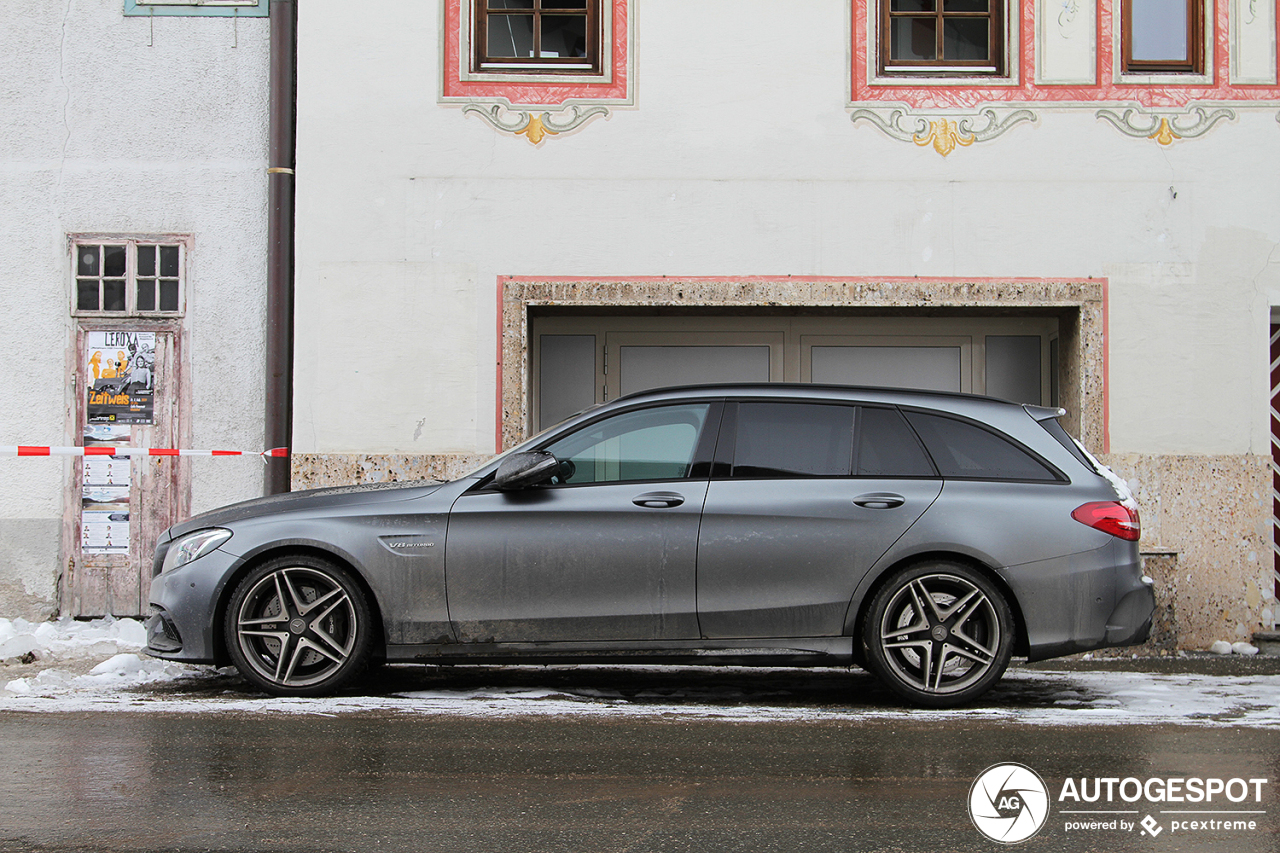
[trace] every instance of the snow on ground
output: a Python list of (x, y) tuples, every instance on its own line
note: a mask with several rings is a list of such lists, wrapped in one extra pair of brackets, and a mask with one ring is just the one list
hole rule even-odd
[[(574, 678), (545, 678), (557, 686), (503, 685), (501, 675), (490, 685), (309, 699), (255, 697), (231, 671), (161, 661), (140, 654), (146, 633), (135, 619), (68, 620), (36, 624), (0, 618), (0, 711), (104, 711), (337, 715), (358, 712), (506, 717), (527, 715), (612, 716), (746, 721), (839, 720), (862, 721), (992, 720), (1035, 725), (1179, 724), (1280, 729), (1280, 675), (1227, 676), (1101, 671), (1045, 671), (1024, 667), (1011, 669), (984, 705), (949, 712), (901, 708), (884, 698), (861, 702), (851, 688), (847, 701), (833, 701), (830, 692), (807, 697), (802, 689), (778, 689), (774, 680), (781, 671), (793, 685), (804, 682), (779, 669), (714, 669), (713, 673), (737, 673), (733, 686), (699, 687), (700, 679), (689, 674), (708, 670), (683, 667), (577, 667)], [(676, 689), (624, 690), (616, 686), (631, 671), (648, 683), (663, 683), (666, 672)], [(537, 681), (539, 672), (564, 674), (565, 668), (522, 667), (522, 681)], [(845, 670), (815, 670), (817, 677), (846, 678)], [(762, 689), (750, 688), (757, 677)]]

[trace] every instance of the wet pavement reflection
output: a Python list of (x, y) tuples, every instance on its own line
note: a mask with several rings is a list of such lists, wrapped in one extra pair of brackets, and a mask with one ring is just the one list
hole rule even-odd
[[(969, 817), (968, 798), (976, 776), (993, 764), (1016, 761), (1038, 772), (1048, 787), (1051, 812), (1039, 833), (1016, 848), (1043, 851), (1276, 851), (1280, 821), (1275, 785), (1280, 772), (1280, 729), (1177, 725), (1031, 726), (1008, 720), (925, 719), (750, 720), (656, 714), (648, 717), (550, 715), (492, 718), (452, 714), (406, 714), (378, 710), (326, 715), (311, 713), (0, 713), (0, 851), (91, 850), (396, 851), (897, 851), (1009, 849), (981, 836)], [(573, 696), (612, 695), (669, 706), (898, 707), (869, 677), (856, 672), (782, 673), (512, 668), (386, 669), (362, 689), (378, 694), (451, 689), (541, 687)], [(1229, 803), (1220, 794), (1211, 808), (1258, 811), (1255, 830), (1177, 830), (1169, 803), (1115, 801), (1135, 827), (1066, 830), (1075, 803), (1057, 801), (1067, 778), (1267, 778), (1260, 803)], [(1053, 705), (1067, 676), (1048, 674), (1005, 682), (991, 701), (1015, 709)], [(244, 683), (232, 676), (164, 687), (166, 698), (238, 694)], [(1160, 831), (1146, 834), (1137, 822), (1150, 815)]]

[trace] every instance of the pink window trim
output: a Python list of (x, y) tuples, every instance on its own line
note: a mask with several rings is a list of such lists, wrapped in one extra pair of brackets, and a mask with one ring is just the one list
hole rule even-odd
[(877, 85), (868, 79), (868, 62), (878, 48), (867, 29), (866, 6), (855, 2), (852, 23), (853, 62), (851, 88), (853, 103), (883, 102), (904, 103), (914, 108), (970, 108), (993, 103), (1135, 103), (1148, 108), (1182, 108), (1199, 101), (1271, 101), (1280, 99), (1280, 85), (1233, 85), (1229, 83), (1229, 0), (1212, 0), (1214, 48), (1211, 67), (1205, 69), (1210, 82), (1140, 84), (1114, 83), (1115, 51), (1113, 26), (1119, 26), (1119, 0), (1100, 0), (1097, 24), (1097, 85), (1036, 85), (1034, 81), (1035, 55), (1035, 0), (1010, 0), (1014, 8), (1013, 32), (1020, 41), (1018, 85), (986, 85), (971, 78), (919, 86), (901, 85)]
[(468, 81), (461, 80), (463, 64), (469, 62), (460, 34), (461, 4), (471, 0), (445, 0), (444, 17), (444, 63), (442, 93), (447, 98), (504, 99), (514, 105), (558, 106), (570, 100), (603, 101), (626, 100), (628, 90), (628, 14), (629, 0), (601, 0), (606, 3), (612, 2), (612, 36), (606, 39), (612, 44), (602, 45), (602, 50), (611, 50), (612, 78), (610, 82), (588, 83), (531, 82), (513, 73), (510, 82)]

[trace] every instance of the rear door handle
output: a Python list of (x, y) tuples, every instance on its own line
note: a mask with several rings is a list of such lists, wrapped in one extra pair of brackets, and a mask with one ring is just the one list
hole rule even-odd
[(901, 506), (905, 503), (905, 497), (892, 493), (868, 493), (854, 498), (853, 503), (864, 508), (875, 509), (889, 509)]
[(683, 496), (673, 492), (649, 492), (633, 498), (633, 503), (638, 506), (649, 508), (669, 508), (681, 505), (685, 501)]

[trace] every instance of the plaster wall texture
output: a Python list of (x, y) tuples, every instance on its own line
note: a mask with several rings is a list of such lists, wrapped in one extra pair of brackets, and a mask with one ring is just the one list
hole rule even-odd
[[(13, 404), (0, 415), (0, 444), (79, 444), (71, 423), (76, 398), (67, 376), (74, 340), (69, 234), (191, 235), (183, 344), (189, 361), (188, 447), (260, 448), (262, 440), (262, 381), (266, 247), (267, 23), (265, 19), (189, 18), (124, 18), (119, 0), (67, 0), (0, 9), (0, 148), (0, 239), (9, 249), (1, 276), (12, 319), (0, 332), (0, 345), (9, 356), (5, 376)], [(70, 459), (1, 459), (7, 482), (0, 509), (0, 614), (42, 617), (56, 606), (63, 496), (70, 487)], [(192, 512), (260, 494), (262, 467), (252, 459), (227, 465), (218, 460), (181, 460), (190, 470)]]
[(1271, 305), (1280, 303), (1280, 171), (1260, 167), (1280, 155), (1276, 107), (1247, 107), (1206, 135), (1167, 146), (1124, 136), (1084, 107), (1036, 106), (1037, 121), (944, 157), (848, 119), (847, 3), (816, 0), (800, 5), (774, 0), (651, 0), (631, 4), (634, 103), (535, 146), (440, 101), (441, 4), (384, 0), (353, 16), (338, 0), (311, 0), (300, 9), (297, 344), (294, 472), (304, 484), (436, 475), (494, 451), (500, 418), (509, 417), (521, 370), (504, 357), (501, 406), (496, 356), (521, 320), (506, 313), (499, 332), (497, 283), (502, 276), (575, 283), (564, 304), (593, 304), (586, 280), (709, 277), (707, 302), (733, 303), (735, 279), (772, 276), (874, 280), (916, 276), (992, 283), (1035, 278), (1105, 282), (1107, 333), (1103, 340), (1110, 458), (1138, 488), (1148, 529), (1143, 545), (1168, 551), (1159, 564), (1175, 565), (1182, 647), (1238, 637), (1265, 624), (1268, 612), (1265, 456), (1269, 453), (1267, 324)]
[[(841, 2), (808, 2), (802, 15), (783, 15), (775, 2), (687, 4), (654, 0), (634, 9), (636, 105), (535, 146), (438, 101), (440, 24), (437, 5), (387, 1), (354, 20), (335, 2), (317, 0), (300, 11), (298, 298), (297, 448), (305, 452), (468, 453), (494, 449), (496, 280), (500, 276), (905, 276), (1110, 278), (1111, 449), (1147, 453), (1263, 453), (1267, 447), (1265, 324), (1280, 262), (1272, 257), (1280, 231), (1272, 199), (1280, 189), (1280, 173), (1245, 167), (1280, 152), (1274, 109), (1245, 111), (1207, 136), (1168, 147), (1123, 136), (1085, 110), (1042, 110), (1040, 121), (942, 158), (930, 149), (898, 142), (847, 118), (845, 10)], [(384, 330), (393, 318), (423, 333), (389, 341)], [(397, 365), (370, 369), (370, 352)], [(1203, 402), (1186, 418), (1188, 394)]]

